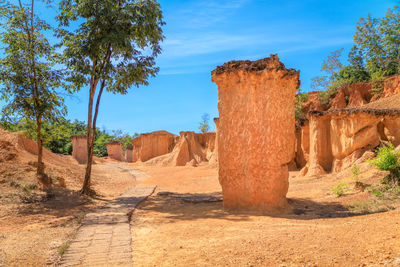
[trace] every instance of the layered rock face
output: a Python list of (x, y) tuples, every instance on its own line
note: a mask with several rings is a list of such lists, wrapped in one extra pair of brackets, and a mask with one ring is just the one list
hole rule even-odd
[(137, 162), (139, 160), (140, 148), (141, 148), (140, 137), (139, 137), (132, 140), (132, 162)]
[(385, 80), (384, 85), (383, 93), (383, 97), (387, 97), (395, 95), (400, 94), (400, 75), (395, 75)]
[(72, 147), (73, 147), (72, 154), (73, 158), (77, 160), (79, 164), (83, 164), (87, 163), (87, 159), (88, 155), (87, 150), (87, 140), (86, 136), (82, 135), (73, 135), (72, 137), (71, 135)]
[(176, 136), (168, 132), (164, 131), (157, 131), (150, 133), (142, 134), (137, 138), (132, 141), (133, 149), (133, 162), (140, 161), (144, 162), (148, 160), (171, 152), (175, 144), (175, 140)]
[(123, 161), (122, 151), (123, 149), (123, 144), (119, 142), (115, 141), (106, 144), (107, 152), (109, 157), (115, 160), (122, 161)]
[(203, 133), (185, 132), (181, 132), (180, 136), (171, 153), (154, 158), (146, 162), (146, 163), (150, 165), (165, 166), (183, 166), (187, 165), (196, 166), (201, 163), (210, 161), (214, 157), (215, 153), (215, 143), (216, 137), (215, 133)]
[(295, 136), (294, 103), (295, 94), (300, 85), (299, 78), (299, 72), (293, 69), (286, 69), (275, 54), (270, 57), (256, 61), (231, 61), (215, 69), (212, 73), (212, 81), (218, 85), (218, 106), (219, 112), (218, 143), (219, 180), (222, 187), (225, 208), (243, 210), (253, 210), (265, 212), (272, 212), (284, 209), (287, 205), (286, 196), (288, 188), (288, 169), (287, 164), (293, 159), (295, 152)]
[(143, 162), (155, 157), (169, 153), (172, 149), (174, 142), (174, 135), (167, 132), (163, 132), (155, 132), (147, 134), (143, 134), (140, 136), (141, 140), (141, 147), (139, 156), (139, 160)]
[(400, 110), (369, 109), (365, 108), (360, 108), (356, 109), (349, 109), (335, 110), (327, 112), (312, 112), (309, 116), (309, 147), (302, 147), (304, 154), (307, 149), (309, 150), (309, 159), (301, 174), (311, 176), (321, 175), (330, 172), (339, 172), (350, 167), (368, 151), (372, 150), (379, 145), (381, 141), (391, 141), (396, 147), (400, 142)]

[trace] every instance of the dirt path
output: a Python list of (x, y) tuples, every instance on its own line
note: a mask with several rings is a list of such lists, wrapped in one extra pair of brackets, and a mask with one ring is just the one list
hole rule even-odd
[[(359, 216), (346, 208), (345, 203), (361, 199), (364, 193), (350, 192), (343, 197), (338, 198), (332, 195), (330, 188), (344, 178), (332, 176), (308, 178), (304, 177), (296, 177), (296, 173), (291, 173), (289, 195), (297, 214), (285, 215), (278, 217), (264, 216), (242, 213), (232, 213), (224, 210), (221, 202), (192, 203), (165, 193), (155, 194), (136, 208), (131, 223), (133, 242), (132, 246), (135, 257), (134, 266), (383, 266), (400, 266), (400, 213), (399, 209), (386, 212)], [(159, 169), (144, 166), (143, 168), (151, 177), (144, 179), (139, 183), (160, 183), (157, 192), (169, 191), (177, 194), (204, 195), (216, 195), (220, 191), (216, 170), (201, 167), (195, 168), (182, 167)]]
[(129, 190), (120, 197), (110, 202), (103, 207), (86, 215), (77, 235), (63, 256), (59, 266), (65, 267), (70, 266), (127, 266), (132, 265), (131, 239), (129, 225), (129, 215), (138, 204), (154, 192), (155, 187), (149, 187), (139, 186)]

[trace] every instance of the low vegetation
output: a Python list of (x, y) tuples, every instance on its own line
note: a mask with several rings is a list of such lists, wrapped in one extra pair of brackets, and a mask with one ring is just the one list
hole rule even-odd
[(388, 175), (383, 178), (383, 184), (393, 184), (400, 185), (400, 165), (399, 160), (400, 152), (396, 151), (395, 147), (391, 144), (378, 148), (377, 157), (371, 160), (370, 163), (375, 166), (380, 170), (385, 171), (389, 171)]
[(295, 97), (295, 118), (296, 122), (300, 122), (306, 119), (303, 110), (303, 103), (309, 100), (309, 93), (303, 93), (299, 92)]
[(339, 182), (339, 183), (331, 188), (332, 192), (338, 197), (342, 196), (344, 194), (348, 191), (350, 190), (350, 189), (349, 185), (345, 182)]

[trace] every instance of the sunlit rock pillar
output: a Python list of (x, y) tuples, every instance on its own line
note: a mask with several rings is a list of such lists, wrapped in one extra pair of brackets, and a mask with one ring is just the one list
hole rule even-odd
[(139, 159), (141, 144), (141, 138), (140, 136), (132, 140), (132, 162), (137, 162)]
[(119, 142), (115, 141), (109, 143), (108, 144), (107, 142), (106, 147), (108, 155), (110, 158), (115, 160), (122, 161), (122, 156), (123, 144)]
[(300, 85), (299, 78), (299, 71), (285, 68), (276, 55), (271, 55), (270, 57), (256, 61), (232, 61), (216, 68), (212, 73), (212, 81), (218, 85), (218, 106), (219, 112), (218, 141), (219, 180), (222, 187), (224, 207), (228, 209), (243, 210), (252, 210), (264, 212), (279, 212), (287, 207), (286, 195), (288, 190), (288, 169), (287, 165), (293, 158), (295, 151), (295, 128), (294, 105), (295, 94)]
[(310, 152), (309, 156), (308, 169), (306, 173), (309, 176), (316, 176), (325, 174), (331, 170), (332, 162), (332, 151), (330, 127), (331, 119), (330, 115), (322, 115), (322, 112), (315, 111), (309, 114), (309, 139), (310, 141), (309, 146)]
[(133, 145), (129, 145), (126, 147), (125, 154), (125, 158), (126, 162), (133, 162)]
[(82, 135), (74, 135), (70, 137), (70, 138), (72, 142), (72, 154), (73, 158), (77, 160), (79, 164), (85, 164), (87, 161), (88, 154), (87, 153), (87, 140), (86, 136)]

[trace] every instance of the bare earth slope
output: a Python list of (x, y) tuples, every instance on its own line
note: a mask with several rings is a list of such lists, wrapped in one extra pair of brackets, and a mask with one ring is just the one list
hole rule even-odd
[(59, 252), (63, 252), (65, 244), (72, 238), (83, 216), (87, 211), (103, 205), (108, 200), (116, 197), (135, 184), (134, 177), (128, 172), (97, 158), (93, 169), (92, 184), (99, 196), (94, 199), (80, 197), (77, 191), (81, 185), (84, 172), (84, 165), (80, 165), (70, 156), (57, 155), (48, 151), (44, 152), (45, 173), (52, 179), (53, 186), (47, 193), (39, 189), (35, 175), (36, 170), (34, 166), (37, 157), (25, 149), (35, 149), (31, 140), (22, 139), (18, 133), (10, 133), (0, 128), (0, 266), (41, 266), (52, 265), (59, 260)]

